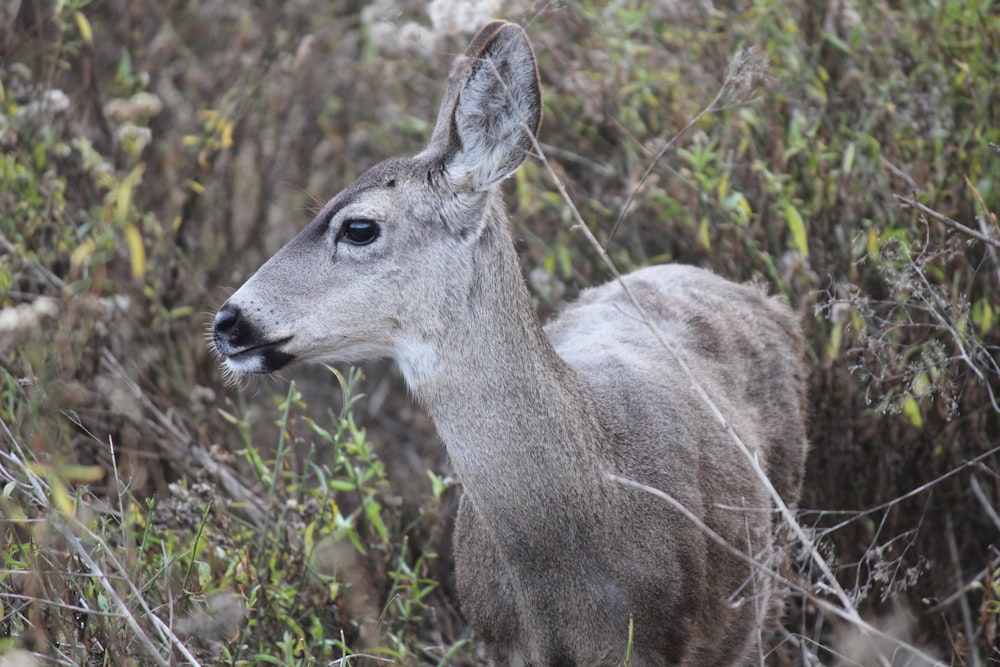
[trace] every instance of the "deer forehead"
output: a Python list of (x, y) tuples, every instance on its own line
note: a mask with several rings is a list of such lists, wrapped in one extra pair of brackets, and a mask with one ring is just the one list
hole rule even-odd
[(390, 223), (414, 222), (426, 232), (426, 224), (447, 223), (448, 218), (466, 216), (470, 213), (469, 204), (481, 203), (485, 198), (481, 195), (464, 192), (447, 184), (442, 165), (417, 157), (411, 158), (394, 158), (376, 165), (363, 174), (351, 185), (328, 202), (317, 217), (325, 231), (335, 234), (345, 220), (361, 218)]
[(411, 180), (415, 166), (406, 164), (410, 160), (394, 159), (376, 165), (361, 175), (347, 188), (328, 201), (318, 217), (328, 226), (342, 219), (363, 217), (372, 218), (385, 218), (396, 206), (400, 189), (400, 182)]

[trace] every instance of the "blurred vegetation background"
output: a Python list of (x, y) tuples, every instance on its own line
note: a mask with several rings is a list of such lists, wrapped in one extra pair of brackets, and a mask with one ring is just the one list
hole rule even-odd
[[(766, 281), (797, 309), (810, 345), (812, 449), (801, 515), (864, 618), (952, 665), (1000, 664), (1000, 241), (996, 213), (1000, 207), (1000, 7), (993, 1), (701, 0), (694, 2), (352, 1), (4, 0), (0, 5), (0, 655), (20, 664), (325, 664), (357, 653), (406, 664), (473, 664), (478, 655), (452, 593), (449, 541), (458, 488), (427, 418), (410, 403), (394, 368), (382, 362), (353, 370), (299, 369), (240, 387), (225, 387), (205, 344), (206, 327), (219, 304), (336, 192), (381, 158), (418, 152), (428, 137), (452, 59), (484, 21), (499, 16), (524, 24), (536, 48), (545, 92), (544, 148), (588, 224), (621, 270), (669, 260), (706, 266), (732, 279)], [(507, 187), (526, 276), (543, 315), (608, 274), (539, 164), (531, 161)], [(769, 665), (874, 664), (870, 645), (809, 600), (830, 590), (803, 561), (798, 575), (809, 595), (795, 595)]]

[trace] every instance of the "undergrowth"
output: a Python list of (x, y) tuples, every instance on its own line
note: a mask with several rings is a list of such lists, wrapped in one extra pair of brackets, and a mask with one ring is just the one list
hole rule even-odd
[[(9, 450), (0, 453), (4, 523), (2, 630), (6, 645), (34, 652), (58, 664), (135, 664), (302, 665), (342, 661), (359, 653), (392, 662), (410, 663), (416, 658), (413, 640), (428, 608), (426, 598), (437, 586), (426, 574), (436, 555), (422, 544), (419, 558), (412, 558), (405, 539), (400, 543), (391, 538), (405, 531), (386, 484), (385, 470), (347, 409), (358, 397), (353, 393), (359, 374), (342, 377), (346, 408), (328, 430), (300, 412), (306, 407), (293, 381), (275, 409), (279, 434), (272, 458), (266, 458), (251, 441), (248, 418), (222, 413), (246, 444), (228, 456), (244, 457), (255, 496), (238, 504), (207, 481), (183, 480), (170, 484), (170, 495), (160, 500), (135, 496), (114, 463), (114, 442), (103, 443), (112, 459), (112, 467), (46, 463), (7, 430)], [(464, 641), (449, 647), (420, 647), (424, 655), (443, 659), (463, 649)], [(292, 441), (308, 441), (307, 454), (300, 460), (293, 455)], [(112, 493), (100, 498), (91, 485), (104, 484)]]

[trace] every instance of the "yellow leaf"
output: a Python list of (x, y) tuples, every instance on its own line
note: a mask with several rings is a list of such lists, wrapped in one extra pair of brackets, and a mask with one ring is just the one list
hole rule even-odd
[(308, 524), (302, 534), (302, 551), (305, 553), (314, 553), (315, 539), (315, 531), (317, 524), (315, 521)]
[(239, 419), (234, 415), (221, 409), (217, 409), (218, 414), (226, 421), (231, 424), (235, 425), (239, 423)]
[(131, 189), (126, 182), (122, 182), (115, 188), (115, 206), (113, 219), (118, 224), (124, 223), (128, 216), (128, 213), (131, 208), (132, 198), (132, 193)]
[(56, 508), (65, 516), (70, 517), (75, 515), (75, 504), (72, 496), (63, 482), (56, 474), (51, 474), (48, 479), (52, 495), (52, 501)]
[(753, 212), (751, 207), (747, 199), (741, 194), (740, 194), (738, 202), (746, 217), (748, 219), (752, 216)]
[(93, 43), (93, 38), (91, 26), (88, 20), (82, 12), (76, 11), (74, 15), (81, 36), (86, 43), (91, 44)]
[(137, 279), (141, 279), (145, 271), (146, 257), (142, 237), (136, 225), (128, 224), (124, 230), (125, 235), (129, 248), (132, 272), (133, 276)]
[(855, 155), (855, 143), (850, 142), (844, 152), (842, 160), (842, 171), (844, 175), (848, 174), (851, 172)]
[(918, 401), (912, 396), (907, 396), (903, 402), (902, 408), (904, 413), (915, 427), (921, 428), (923, 424), (922, 414)]
[(137, 186), (141, 183), (145, 167), (144, 163), (136, 166), (132, 170), (115, 188), (115, 201), (114, 220), (119, 225), (123, 224), (127, 219), (132, 206), (133, 196), (133, 192)]
[(233, 143), (233, 123), (227, 119), (222, 119), (221, 146), (222, 149), (227, 149), (231, 147)]
[(93, 239), (87, 239), (73, 250), (71, 254), (71, 266), (74, 268), (78, 268), (86, 263), (96, 249), (96, 244)]
[(717, 192), (718, 199), (723, 202), (727, 197), (729, 186), (728, 182), (729, 178), (728, 172), (724, 172), (718, 183)]
[(514, 180), (515, 184), (514, 188), (517, 199), (517, 207), (519, 211), (529, 211), (531, 204), (531, 197), (533, 190), (529, 183), (528, 174), (527, 170), (523, 168), (514, 173)]
[(77, 483), (94, 483), (103, 479), (105, 474), (104, 469), (98, 465), (72, 465), (60, 466), (59, 471), (62, 477), (70, 482)]
[(957, 86), (961, 86), (965, 84), (969, 77), (971, 69), (968, 63), (959, 60), (955, 60), (954, 63), (958, 69), (958, 72), (954, 78), (954, 81)]
[(131, 502), (128, 507), (129, 511), (128, 513), (129, 519), (141, 529), (145, 528), (147, 524), (145, 513), (141, 509), (137, 503)]
[(795, 207), (789, 203), (784, 204), (784, 215), (789, 226), (789, 230), (791, 234), (794, 248), (804, 257), (808, 257), (809, 253), (808, 242), (805, 224), (801, 216)]
[(879, 236), (873, 228), (869, 228), (867, 235), (867, 251), (870, 259), (874, 260), (878, 259), (880, 248), (880, 241)]
[(134, 187), (141, 184), (145, 169), (145, 163), (140, 163), (133, 168), (126, 177), (124, 180)]
[(706, 250), (711, 250), (711, 238), (709, 226), (707, 218), (703, 218), (700, 223), (699, 232), (700, 241)]

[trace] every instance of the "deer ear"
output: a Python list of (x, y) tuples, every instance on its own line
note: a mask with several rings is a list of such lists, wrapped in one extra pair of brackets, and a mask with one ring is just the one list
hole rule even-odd
[(541, 95), (535, 58), (525, 33), (519, 26), (501, 21), (494, 21), (486, 25), (472, 41), (464, 58), (459, 60), (452, 74), (431, 143), (441, 151), (446, 174), (454, 184), (484, 192), (514, 173), (532, 148), (532, 137), (537, 131), (541, 118)]

